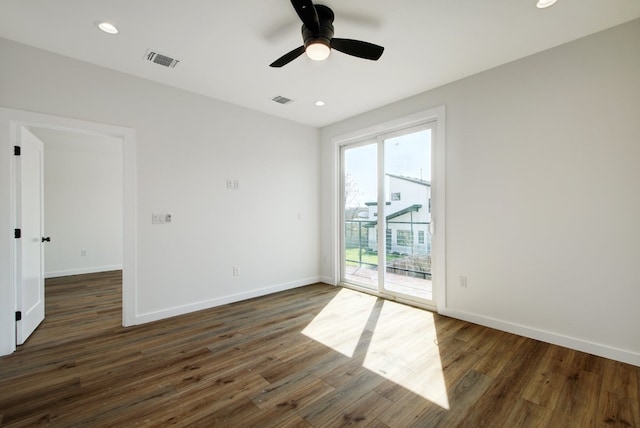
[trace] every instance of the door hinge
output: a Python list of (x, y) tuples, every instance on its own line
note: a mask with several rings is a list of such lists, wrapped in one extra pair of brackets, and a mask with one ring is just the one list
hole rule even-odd
[(21, 321), (22, 319), (22, 312), (20, 311), (16, 311), (15, 316), (15, 320), (17, 321)]
[(21, 147), (19, 146), (14, 146), (14, 155), (16, 156), (20, 156), (21, 154)]
[(21, 237), (21, 229), (14, 229), (14, 235), (16, 239), (22, 238)]

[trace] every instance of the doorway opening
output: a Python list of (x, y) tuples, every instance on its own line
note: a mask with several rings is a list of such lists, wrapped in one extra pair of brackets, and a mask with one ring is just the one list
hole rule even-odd
[[(136, 251), (135, 152), (135, 131), (129, 128), (4, 108), (0, 108), (0, 131), (9, 138), (5, 141), (14, 147), (20, 147), (22, 130), (31, 134), (64, 135), (95, 141), (102, 140), (103, 144), (98, 157), (107, 155), (106, 151), (116, 149), (120, 169), (118, 173), (120, 182), (117, 190), (120, 203), (118, 232), (119, 238), (117, 251), (112, 252), (112, 262), (90, 266), (91, 262), (66, 269), (51, 269), (50, 276), (57, 276), (122, 269), (122, 325), (127, 326), (136, 324), (135, 280), (136, 276)], [(7, 284), (10, 298), (0, 304), (0, 313), (11, 313), (16, 310), (16, 318), (22, 309), (19, 305), (22, 282), (18, 273), (22, 262), (18, 244), (12, 246), (7, 260), (8, 276), (0, 279), (2, 283)], [(20, 179), (16, 174), (20, 167), (19, 157), (14, 157), (8, 164), (10, 172), (8, 186), (10, 190), (8, 208), (7, 212), (12, 224), (19, 226), (22, 220), (17, 192)], [(89, 243), (75, 250), (79, 259), (88, 261), (106, 248), (96, 245), (93, 250), (89, 250), (90, 241), (85, 241)], [(1, 355), (15, 351), (16, 335), (2, 335), (7, 339), (0, 342)], [(22, 320), (16, 319), (12, 326), (6, 325), (0, 326), (3, 331), (17, 330)], [(71, 215), (67, 213), (66, 218), (58, 219), (66, 228), (73, 227)], [(51, 239), (44, 244), (62, 242), (41, 228), (40, 234)], [(101, 221), (93, 214), (94, 228), (102, 228)], [(80, 202), (75, 208), (80, 214), (88, 207)], [(88, 146), (76, 145), (75, 149), (86, 150)], [(89, 174), (96, 172), (95, 166), (90, 169)], [(118, 148), (108, 146), (115, 143)], [(91, 202), (84, 198), (85, 203)]]
[(90, 135), (73, 132), (30, 127), (29, 131), (44, 143), (44, 234), (50, 239), (45, 245), (45, 278), (51, 278), (116, 270), (122, 270), (123, 244), (122, 219), (123, 188), (122, 177), (122, 139), (104, 135)]
[(19, 129), (20, 155), (16, 157), (17, 217), (23, 237), (17, 241), (17, 303), (21, 316), (16, 331), (16, 345), (23, 344), (45, 317), (45, 290), (47, 279), (93, 273), (122, 270), (123, 246), (123, 184), (122, 139), (106, 135), (91, 134), (32, 126), (24, 126)]

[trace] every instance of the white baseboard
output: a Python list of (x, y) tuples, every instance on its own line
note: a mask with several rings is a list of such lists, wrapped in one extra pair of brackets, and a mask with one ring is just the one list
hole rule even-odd
[(320, 277), (311, 277), (286, 283), (278, 284), (241, 293), (223, 296), (212, 299), (151, 312), (136, 314), (134, 324), (141, 324), (159, 320), (219, 306), (249, 299), (304, 286), (320, 282)]
[(331, 285), (337, 285), (333, 278), (332, 278), (328, 276), (320, 276), (319, 281), (326, 284)]
[(637, 366), (640, 366), (640, 354), (576, 338), (525, 326), (475, 314), (463, 311), (446, 308), (438, 313), (443, 315), (507, 332), (576, 350), (603, 357)]
[(45, 278), (51, 278), (83, 274), (96, 273), (117, 270), (122, 270), (124, 266), (120, 265), (114, 265), (94, 267), (72, 269), (66, 270), (46, 272), (44, 273)]

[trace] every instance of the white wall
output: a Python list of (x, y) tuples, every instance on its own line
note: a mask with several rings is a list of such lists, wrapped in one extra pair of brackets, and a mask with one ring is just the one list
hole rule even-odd
[[(331, 211), (334, 184), (334, 151), (332, 138), (440, 105), (446, 105), (446, 263), (446, 308), (443, 313), (640, 365), (640, 282), (637, 269), (640, 250), (640, 19), (629, 23), (462, 80), (324, 128), (321, 133), (322, 171), (321, 221), (323, 278), (335, 281), (336, 237), (332, 236)], [(468, 289), (457, 286), (460, 275), (468, 276)]]
[[(5, 40), (0, 40), (0, 53), (5, 60), (0, 68), (0, 106), (123, 126), (136, 129), (137, 213), (137, 245), (136, 322), (142, 322), (317, 281), (319, 270), (318, 190), (319, 186), (318, 130), (219, 101), (196, 95)], [(3, 168), (0, 174), (0, 220), (8, 227), (9, 171)], [(12, 315), (9, 302), (0, 299), (1, 347), (11, 333), (5, 322)], [(174, 222), (164, 225), (151, 225), (152, 213), (172, 213)], [(0, 291), (3, 296), (10, 283), (6, 262), (1, 266)], [(226, 178), (239, 179), (240, 189), (234, 192), (226, 189)], [(7, 165), (9, 147), (3, 147), (2, 166)], [(2, 255), (8, 252), (11, 242), (2, 246)], [(240, 276), (233, 276), (233, 266), (239, 267)]]
[(40, 128), (30, 129), (44, 144), (45, 216), (45, 234), (52, 239), (45, 246), (45, 277), (53, 277), (122, 269), (123, 237), (123, 192), (122, 141), (116, 138), (58, 131)]

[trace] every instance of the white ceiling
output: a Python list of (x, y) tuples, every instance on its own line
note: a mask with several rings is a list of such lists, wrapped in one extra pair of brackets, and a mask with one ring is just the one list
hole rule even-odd
[[(316, 63), (303, 56), (280, 69), (270, 68), (269, 64), (285, 53), (302, 44), (299, 19), (288, 0), (18, 0), (0, 0), (0, 37), (12, 40), (186, 90), (313, 126), (320, 127), (616, 25), (640, 17), (640, 0), (559, 0), (555, 6), (540, 10), (535, 7), (536, 0), (316, 0), (334, 9), (335, 15), (335, 37), (365, 40), (386, 47), (382, 58), (376, 62), (359, 59), (334, 51), (327, 61)], [(148, 47), (181, 60), (178, 68), (170, 69), (142, 60)], [(100, 32), (95, 26), (96, 20), (107, 20), (117, 25), (121, 32), (114, 37)], [(270, 100), (277, 94), (296, 100), (288, 105), (277, 104)], [(325, 107), (313, 106), (316, 100), (325, 100)]]

